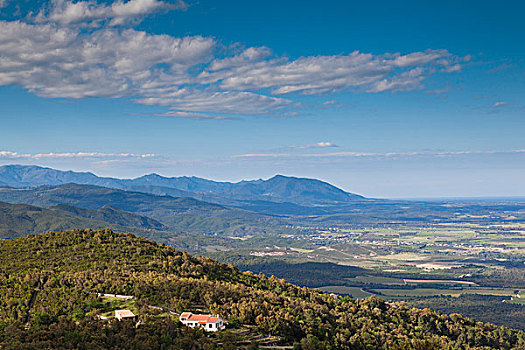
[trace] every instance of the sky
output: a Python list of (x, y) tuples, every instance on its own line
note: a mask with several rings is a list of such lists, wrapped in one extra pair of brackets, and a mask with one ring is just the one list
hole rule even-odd
[(0, 0), (0, 164), (35, 164), (65, 170), (90, 171), (98, 175), (130, 178), (154, 172), (166, 176), (197, 176), (221, 181), (266, 178), (279, 174), (322, 179), (353, 193), (382, 198), (476, 197), (525, 196), (525, 28), (522, 21), (525, 3), (517, 1), (282, 1), (143, 0), (85, 1)]

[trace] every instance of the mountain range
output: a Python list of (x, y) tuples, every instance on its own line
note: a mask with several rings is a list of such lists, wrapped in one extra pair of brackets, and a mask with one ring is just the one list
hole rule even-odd
[(365, 197), (344, 191), (328, 183), (318, 180), (277, 175), (266, 180), (241, 181), (236, 183), (226, 182), (220, 182), (194, 177), (165, 177), (155, 174), (151, 174), (132, 179), (122, 179), (107, 177), (100, 177), (88, 172), (63, 171), (36, 166), (14, 165), (0, 166), (0, 186), (6, 186), (18, 188), (31, 187), (46, 185), (54, 186), (72, 183), (99, 186), (116, 189), (177, 197), (189, 197), (212, 203), (251, 209), (263, 208), (269, 204), (281, 203), (281, 210), (292, 211), (293, 215), (304, 210), (304, 207), (336, 205), (362, 201), (366, 201)]
[[(39, 212), (38, 218), (42, 223), (42, 215), (49, 222), (54, 222), (49, 225), (35, 225), (28, 233), (77, 227), (109, 227), (121, 230), (124, 228), (147, 229), (176, 232), (225, 233), (249, 233), (266, 232), (280, 223), (280, 218), (202, 201), (193, 198), (162, 196), (139, 192), (127, 191), (98, 186), (69, 183), (64, 185), (17, 188), (9, 187), (0, 187), (0, 201), (13, 204), (22, 203), (33, 207), (20, 207), (18, 212), (9, 211), (15, 217), (22, 215), (20, 211), (24, 208), (27, 212), (26, 216), (33, 217), (35, 212)], [(19, 230), (27, 230), (27, 225), (11, 226)]]
[[(63, 171), (35, 166), (10, 165), (0, 167), (0, 201), (13, 204), (22, 203), (33, 207), (20, 207), (16, 210), (4, 210), (3, 221), (19, 223), (10, 228), (29, 233), (78, 227), (110, 227), (120, 231), (125, 229), (165, 231), (185, 233), (241, 235), (284, 232), (293, 226), (316, 226), (331, 227), (341, 225), (377, 225), (403, 223), (423, 223), (454, 222), (458, 215), (462, 215), (462, 220), (474, 223), (495, 219), (510, 223), (523, 221), (525, 204), (521, 201), (496, 203), (486, 202), (445, 202), (399, 201), (379, 199), (370, 199), (344, 191), (328, 183), (317, 180), (278, 175), (266, 180), (243, 181), (235, 183), (219, 182), (193, 177), (164, 177), (154, 174), (132, 179), (120, 179), (97, 176), (91, 173)], [(22, 218), (24, 209), (27, 216), (33, 224)]]
[[(224, 234), (253, 234), (283, 231), (283, 224), (291, 224), (286, 218), (323, 215), (348, 210), (347, 206), (353, 207), (373, 202), (361, 196), (346, 192), (328, 183), (317, 180), (278, 175), (266, 180), (242, 181), (236, 183), (212, 181), (195, 177), (165, 177), (155, 174), (147, 175), (134, 179), (121, 179), (97, 176), (87, 172), (62, 171), (38, 166), (8, 165), (0, 167), (0, 201), (13, 204), (22, 203), (33, 207), (20, 207), (17, 211), (10, 210), (13, 220), (19, 223), (18, 229), (31, 234), (40, 231), (84, 227), (109, 227), (119, 230), (131, 227), (137, 229), (167, 230), (173, 232), (190, 232)], [(153, 220), (160, 225), (146, 227), (132, 214)], [(19, 220), (23, 208), (34, 223), (30, 225), (23, 220)], [(108, 212), (109, 208), (119, 211), (120, 215), (101, 215)], [(68, 221), (77, 225), (65, 225)]]

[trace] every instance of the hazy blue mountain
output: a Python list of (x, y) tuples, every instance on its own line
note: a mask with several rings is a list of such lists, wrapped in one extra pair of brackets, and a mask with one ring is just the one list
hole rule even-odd
[(93, 184), (103, 186), (115, 185), (119, 182), (109, 178), (101, 178), (91, 173), (85, 172), (61, 171), (49, 168), (45, 168), (36, 166), (12, 165), (0, 166), (0, 181), (4, 186), (17, 187), (30, 187), (46, 185), (59, 185), (69, 183)]
[(211, 216), (244, 217), (257, 217), (261, 215), (242, 210), (229, 208), (220, 205), (204, 202), (191, 198), (178, 198), (167, 196), (160, 196), (138, 192), (133, 192), (97, 186), (76, 184), (71, 183), (66, 185), (31, 187), (19, 189), (8, 187), (0, 187), (0, 201), (12, 203), (22, 203), (44, 207), (48, 207), (58, 204), (63, 204), (91, 210), (99, 209), (107, 205), (126, 211), (154, 217), (163, 217), (178, 214), (197, 214)]
[(300, 178), (277, 175), (265, 181), (260, 182), (256, 184), (241, 184), (240, 193), (254, 193), (279, 201), (282, 199), (293, 203), (306, 204), (310, 203), (315, 204), (347, 202), (364, 199), (364, 197), (354, 194), (348, 193), (328, 183), (319, 180), (313, 179)]
[[(133, 192), (90, 185), (67, 184), (56, 186), (46, 186), (23, 188), (0, 187), (0, 201), (11, 203), (22, 203), (51, 209), (55, 209), (88, 219), (105, 222), (110, 216), (111, 222), (129, 227), (136, 227), (142, 229), (147, 223), (153, 229), (158, 230), (163, 228), (153, 225), (157, 221), (165, 225), (167, 230), (173, 232), (215, 233), (222, 234), (254, 234), (272, 231), (277, 232), (282, 219), (235, 208), (230, 208), (215, 204), (203, 202), (192, 198), (176, 198), (168, 196), (159, 196), (138, 192)], [(119, 216), (126, 212), (132, 213), (153, 218), (153, 222), (148, 222), (146, 218), (122, 218), (122, 223)], [(80, 224), (75, 227), (94, 227)]]
[[(155, 174), (147, 175), (133, 179), (121, 179), (102, 177), (86, 172), (63, 171), (35, 166), (8, 165), (0, 167), (0, 184), (12, 187), (29, 187), (47, 185), (59, 185), (71, 183), (94, 185), (111, 188), (178, 197), (190, 197), (208, 202), (245, 208), (256, 210), (260, 206), (268, 208), (271, 203), (288, 203), (307, 207), (340, 204), (366, 200), (364, 197), (346, 192), (321, 180), (291, 177), (280, 175), (275, 176), (267, 180), (242, 181), (235, 183), (213, 181), (196, 177), (165, 177)], [(292, 210), (301, 212), (299, 207)]]

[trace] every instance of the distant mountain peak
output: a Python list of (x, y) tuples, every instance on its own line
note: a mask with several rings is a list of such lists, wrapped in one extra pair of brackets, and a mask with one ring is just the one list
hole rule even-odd
[(167, 177), (154, 173), (131, 179), (121, 179), (106, 177), (101, 177), (89, 172), (62, 171), (43, 167), (28, 165), (9, 165), (0, 167), (0, 184), (5, 186), (18, 187), (32, 187), (46, 185), (54, 186), (72, 183), (88, 185), (94, 185), (103, 187), (179, 197), (188, 197), (219, 204), (241, 204), (247, 201), (256, 201), (284, 203), (290, 203), (305, 206), (330, 205), (355, 201), (364, 200), (364, 197), (347, 192), (328, 183), (317, 179), (304, 178), (279, 174), (265, 180), (245, 180), (234, 183), (213, 181), (193, 176)]

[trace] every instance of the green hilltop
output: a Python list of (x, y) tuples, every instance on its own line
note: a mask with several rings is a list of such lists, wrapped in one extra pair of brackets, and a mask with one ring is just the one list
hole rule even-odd
[[(172, 349), (257, 348), (257, 342), (267, 339), (294, 349), (522, 349), (525, 345), (525, 333), (504, 327), (480, 323), (457, 314), (445, 315), (426, 309), (413, 309), (402, 303), (390, 304), (374, 297), (364, 300), (341, 298), (306, 288), (297, 287), (277, 278), (240, 271), (234, 266), (203, 257), (194, 257), (170, 247), (128, 234), (115, 233), (109, 230), (76, 230), (61, 232), (52, 232), (15, 239), (0, 241), (0, 349), (34, 349), (63, 348), (86, 349)], [(197, 309), (216, 314), (231, 322), (229, 330), (208, 336), (201, 330), (184, 327), (173, 313)], [(96, 293), (109, 293), (135, 296), (132, 307), (140, 317), (140, 325), (99, 319), (98, 315), (110, 312), (116, 304), (101, 297)]]

